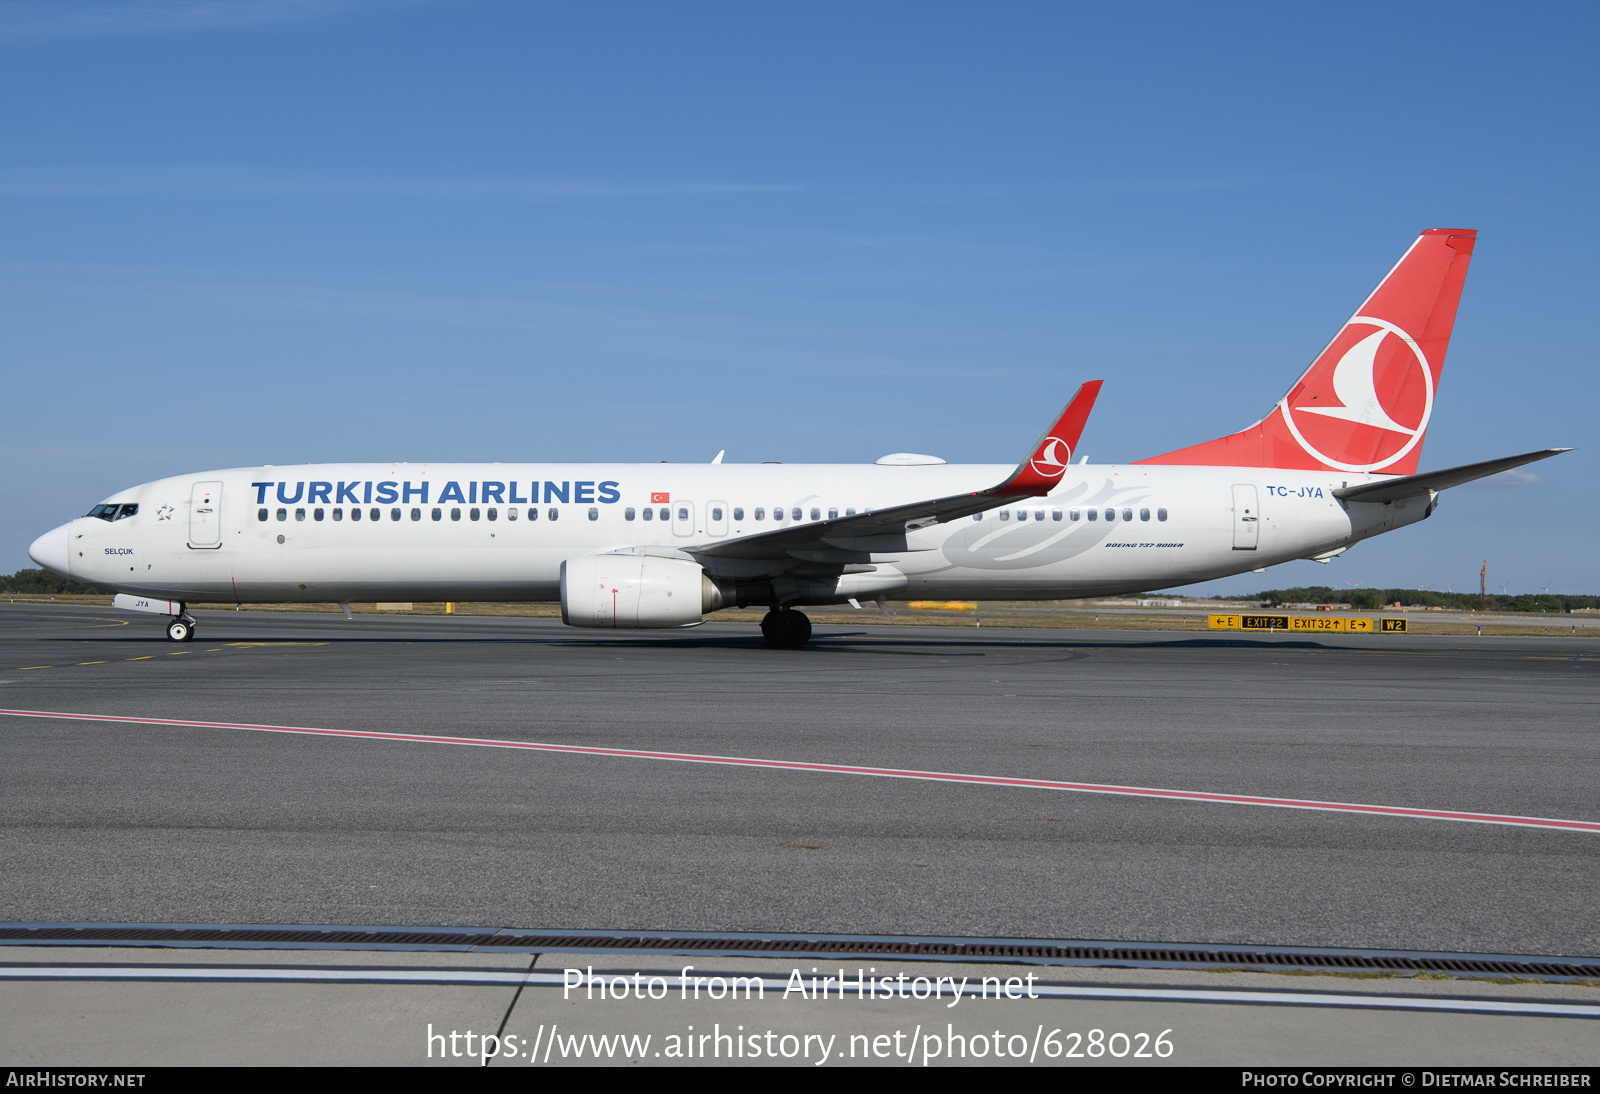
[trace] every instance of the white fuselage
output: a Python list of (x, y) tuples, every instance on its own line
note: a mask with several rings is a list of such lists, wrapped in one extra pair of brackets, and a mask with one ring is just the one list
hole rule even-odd
[[(137, 503), (138, 514), (117, 521), (83, 516), (48, 535), (64, 541), (69, 576), (108, 590), (186, 602), (556, 600), (563, 560), (625, 548), (684, 550), (828, 518), (992, 487), (1013, 469), (998, 465), (342, 464), (220, 470), (153, 481), (115, 494), (106, 503)], [(915, 532), (915, 549), (872, 558), (907, 575), (904, 597), (1055, 599), (1165, 588), (1335, 552), (1363, 538), (1420, 520), (1431, 511), (1431, 497), (1387, 504), (1342, 503), (1331, 491), (1375, 478), (1334, 472), (1166, 465), (1073, 465), (1050, 494)], [(727, 563), (703, 559), (709, 573)]]

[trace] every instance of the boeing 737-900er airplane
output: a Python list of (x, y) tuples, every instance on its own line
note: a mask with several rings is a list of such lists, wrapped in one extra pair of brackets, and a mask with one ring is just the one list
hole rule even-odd
[(1070, 463), (1101, 382), (1086, 383), (1018, 466), (950, 465), (935, 457), (896, 452), (871, 465), (493, 464), (346, 464), (217, 470), (162, 479), (119, 492), (31, 544), (31, 559), (49, 570), (115, 593), (118, 607), (168, 616), (167, 637), (187, 642), (196, 625), (185, 604), (386, 601), (555, 601), (568, 625), (587, 628), (682, 628), (728, 606), (767, 606), (761, 632), (775, 647), (805, 646), (812, 626), (799, 607), (898, 597), (1061, 599), (1158, 589), (1227, 576), (1301, 558), (1326, 562), (1366, 538), (1426, 519), (1444, 489), (1566, 451), (1549, 449), (1418, 475), (1417, 468), (1476, 232), (1425, 231), (1282, 399), (1259, 422), (1215, 440), (1125, 465)]

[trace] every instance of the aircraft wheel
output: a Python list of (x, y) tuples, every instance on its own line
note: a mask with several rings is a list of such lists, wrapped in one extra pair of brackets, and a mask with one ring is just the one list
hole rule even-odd
[(806, 645), (811, 638), (812, 630), (810, 620), (804, 613), (793, 610), (784, 610), (778, 614), (767, 633), (768, 640), (774, 647), (789, 649), (799, 649)]
[(189, 622), (179, 619), (173, 619), (167, 627), (167, 635), (170, 640), (177, 642), (189, 642), (193, 636), (193, 626)]
[(772, 628), (775, 621), (778, 617), (780, 612), (773, 610), (766, 613), (760, 622), (760, 629), (764, 637), (771, 641), (773, 640), (773, 633)]

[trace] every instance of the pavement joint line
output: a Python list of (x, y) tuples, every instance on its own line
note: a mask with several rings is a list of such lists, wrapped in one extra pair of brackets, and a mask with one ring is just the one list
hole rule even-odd
[[(192, 654), (194, 652), (228, 652), (240, 648), (256, 648), (274, 646), (326, 646), (329, 642), (262, 641), (264, 642), (233, 642), (224, 647), (210, 648), (198, 651), (194, 650), (173, 651), (166, 654), (171, 656)], [(26, 671), (59, 667), (79, 667), (114, 663), (110, 661), (91, 661), (76, 663), (70, 666), (59, 666), (47, 665), (15, 667), (9, 671)], [(128, 657), (120, 660), (127, 662), (153, 659), (160, 655), (145, 655), (134, 657)]]
[(0, 716), (214, 729), (503, 749), (627, 759), (656, 760), (761, 769), (892, 778), (943, 783), (1049, 790), (1216, 804), (1254, 806), (1596, 833), (1600, 833), (1600, 822), (1342, 802), (974, 774), (730, 756), (545, 743), (499, 739), (162, 718), (10, 709), (0, 709)]
[[(1421, 1011), (1600, 1019), (1600, 1005), (1507, 1000), (1465, 999), (1361, 993), (1274, 991), (1034, 984), (1032, 990), (1038, 999), (1080, 999)], [(122, 966), (105, 965), (68, 967), (0, 966), (0, 980), (280, 982), (458, 984), (557, 988), (566, 985), (565, 973), (536, 971), (352, 969), (317, 969), (272, 967)], [(789, 978), (760, 977), (761, 986), (778, 994), (791, 984)], [(687, 986), (682, 976), (665, 976), (669, 991)]]

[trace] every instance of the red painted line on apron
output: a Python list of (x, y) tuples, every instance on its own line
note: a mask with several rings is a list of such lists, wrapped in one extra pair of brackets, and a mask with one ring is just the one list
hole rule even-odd
[(1600, 833), (1600, 822), (1219, 793), (1039, 779), (754, 758), (420, 734), (75, 713), (0, 709), (0, 716), (234, 730), (520, 750), (633, 759), (674, 761), (754, 768), (909, 779), (947, 783), (1025, 788), (1238, 805), (1247, 805)]

